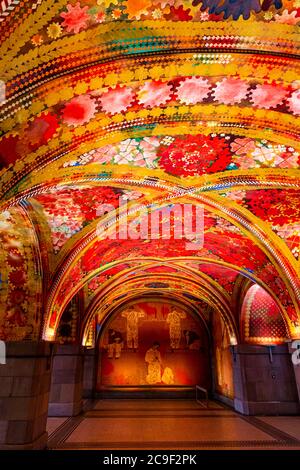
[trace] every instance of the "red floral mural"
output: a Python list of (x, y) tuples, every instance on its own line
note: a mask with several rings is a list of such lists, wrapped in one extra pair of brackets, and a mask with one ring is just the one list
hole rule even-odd
[(214, 137), (207, 137), (203, 135), (198, 136), (178, 137), (167, 147), (161, 146), (158, 151), (160, 159), (159, 165), (166, 171), (174, 175), (185, 176), (189, 176), (200, 175), (206, 173), (213, 173), (226, 170), (231, 160), (231, 155), (229, 146), (224, 138)]

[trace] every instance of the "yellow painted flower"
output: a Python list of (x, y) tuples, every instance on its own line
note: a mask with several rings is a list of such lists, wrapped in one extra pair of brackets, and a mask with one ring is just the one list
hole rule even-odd
[(49, 25), (47, 29), (47, 33), (50, 38), (55, 39), (62, 35), (62, 29), (59, 23), (53, 23)]
[(273, 12), (269, 11), (270, 12), (266, 12), (264, 15), (264, 19), (266, 20), (270, 20), (274, 17)]
[(152, 17), (155, 19), (160, 19), (162, 16), (162, 11), (159, 9), (155, 9), (152, 13)]

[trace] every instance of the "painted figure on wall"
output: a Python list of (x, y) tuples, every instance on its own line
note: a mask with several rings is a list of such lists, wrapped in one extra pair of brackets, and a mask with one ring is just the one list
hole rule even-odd
[(230, 340), (228, 331), (224, 322), (220, 315), (215, 314), (213, 317), (213, 330), (214, 348), (215, 370), (215, 376), (216, 392), (232, 399), (234, 394), (233, 387), (233, 381), (232, 358), (230, 347)]
[(217, 378), (218, 384), (222, 390), (226, 385), (225, 383), (224, 385), (223, 374), (222, 357), (222, 353), (220, 347), (217, 346), (216, 349), (215, 353), (216, 357), (216, 364)]
[(112, 359), (113, 358), (117, 359), (120, 358), (123, 345), (123, 337), (121, 333), (113, 329), (109, 329), (108, 334), (108, 358)]
[(200, 337), (195, 330), (184, 330), (183, 333), (185, 340), (186, 344), (186, 348), (192, 350), (199, 350), (201, 345), (200, 342)]
[(126, 317), (126, 321), (127, 347), (130, 349), (137, 349), (138, 347), (138, 322), (139, 318), (144, 317), (145, 313), (141, 310), (133, 306), (132, 306), (122, 312), (122, 317)]
[[(210, 366), (208, 337), (204, 327), (197, 317), (180, 307), (166, 302), (157, 301), (141, 301), (133, 304), (123, 306), (99, 332), (99, 366), (97, 378), (97, 389), (101, 391), (103, 386), (148, 386), (152, 387), (191, 386), (198, 384), (206, 388), (210, 388)], [(173, 347), (178, 346), (177, 350), (170, 348), (171, 337)], [(179, 309), (179, 315), (174, 310)]]
[(162, 381), (165, 385), (169, 385), (174, 384), (174, 374), (171, 368), (169, 367), (165, 367), (162, 377)]
[(179, 349), (180, 345), (181, 335), (181, 319), (185, 319), (186, 315), (185, 313), (175, 308), (172, 308), (172, 309), (168, 315), (166, 320), (169, 325), (170, 345), (172, 349)]
[(146, 380), (148, 384), (152, 384), (161, 383), (162, 379), (162, 373), (161, 375), (162, 366), (161, 355), (159, 350), (160, 346), (160, 343), (156, 342), (154, 342), (151, 348), (147, 350), (145, 357), (145, 361), (148, 365), (148, 371), (147, 375)]

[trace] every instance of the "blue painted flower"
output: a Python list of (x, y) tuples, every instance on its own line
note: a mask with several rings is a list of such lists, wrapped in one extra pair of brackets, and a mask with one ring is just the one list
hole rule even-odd
[(192, 5), (196, 6), (202, 3), (201, 10), (204, 11), (208, 8), (209, 14), (215, 14), (217, 15), (223, 13), (224, 15), (224, 19), (228, 19), (231, 15), (233, 19), (236, 20), (242, 15), (244, 19), (249, 19), (251, 12), (259, 13), (261, 10), (266, 11), (273, 5), (278, 9), (282, 7), (282, 0), (263, 0), (263, 2), (256, 0), (193, 0)]
[(229, 170), (235, 170), (239, 168), (235, 163), (230, 163), (227, 167), (226, 169)]

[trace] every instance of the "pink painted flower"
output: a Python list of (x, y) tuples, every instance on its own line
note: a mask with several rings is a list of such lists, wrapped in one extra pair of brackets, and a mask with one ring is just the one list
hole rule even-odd
[(62, 112), (62, 119), (69, 125), (81, 125), (91, 120), (94, 116), (96, 112), (96, 105), (94, 100), (88, 95), (83, 95), (76, 97), (69, 101), (65, 106)]
[(135, 139), (127, 139), (123, 141), (117, 146), (116, 145), (116, 150), (114, 158), (114, 163), (121, 164), (133, 164), (135, 158), (139, 151), (138, 148), (138, 141)]
[(234, 233), (240, 233), (240, 229), (225, 219), (221, 218), (218, 218), (217, 221), (214, 231), (218, 232), (220, 231), (223, 233), (233, 232)]
[(246, 96), (249, 86), (247, 83), (242, 80), (233, 78), (225, 78), (221, 81), (216, 83), (216, 87), (214, 91), (214, 96), (215, 100), (221, 103), (228, 104), (232, 104), (241, 102)]
[(231, 191), (226, 194), (226, 197), (238, 203), (243, 203), (246, 195), (246, 191), (241, 190), (237, 190), (235, 191)]
[(103, 23), (105, 20), (105, 13), (103, 12), (99, 12), (95, 14), (95, 21), (98, 23)]
[(269, 145), (270, 146), (260, 146), (255, 149), (252, 153), (252, 156), (256, 162), (257, 162), (261, 165), (270, 167), (274, 167), (280, 164), (283, 160), (284, 159), (280, 156), (280, 152), (277, 151), (273, 146)]
[(276, 22), (279, 23), (287, 24), (292, 25), (296, 25), (300, 20), (300, 18), (297, 13), (297, 10), (290, 12), (286, 9), (280, 14), (276, 14), (275, 17)]
[(254, 168), (258, 166), (251, 155), (249, 154), (239, 155), (235, 154), (232, 158), (232, 161), (238, 165), (240, 169), (247, 169)]
[(62, 25), (67, 31), (71, 33), (71, 32), (78, 33), (81, 29), (85, 29), (90, 18), (86, 11), (88, 10), (88, 6), (81, 8), (78, 1), (74, 7), (70, 4), (67, 5), (67, 12), (63, 12), (60, 16), (65, 19)]
[(295, 153), (290, 156), (290, 157), (284, 159), (278, 166), (281, 168), (298, 168), (300, 163), (299, 154)]
[(100, 99), (100, 102), (103, 110), (108, 113), (113, 114), (119, 113), (125, 111), (131, 104), (134, 98), (134, 94), (133, 90), (129, 87), (122, 87), (118, 85), (115, 89), (109, 89), (107, 92), (103, 93)]
[(288, 101), (288, 106), (290, 110), (293, 114), (298, 115), (300, 114), (300, 90), (297, 90), (293, 92), (291, 96), (287, 101)]
[(135, 157), (134, 162), (135, 165), (140, 166), (151, 168), (157, 167), (155, 161), (158, 157), (157, 156), (157, 149), (159, 146), (159, 140), (155, 137), (145, 137), (139, 144), (139, 151)]
[(102, 163), (100, 164), (110, 163), (115, 155), (116, 154), (116, 150), (114, 145), (106, 145), (108, 146), (101, 147), (95, 150), (92, 156), (92, 162), (95, 163)]
[(254, 150), (256, 146), (255, 147), (255, 143), (252, 139), (248, 138), (237, 138), (230, 144), (231, 150), (231, 151), (236, 153), (238, 155), (245, 155)]
[(201, 102), (208, 97), (211, 87), (211, 86), (208, 80), (200, 77), (189, 77), (180, 82), (177, 88), (177, 97), (181, 103), (190, 104), (195, 104)]
[(292, 224), (276, 225), (272, 227), (281, 238), (286, 239), (292, 237), (300, 237), (300, 223), (296, 223)]
[(139, 89), (138, 95), (139, 103), (146, 107), (150, 107), (164, 105), (169, 100), (171, 92), (171, 86), (167, 82), (155, 81), (148, 81)]
[(259, 108), (264, 108), (269, 109), (278, 105), (282, 103), (283, 99), (286, 97), (287, 91), (283, 88), (273, 85), (266, 84), (264, 85), (256, 85), (256, 87), (251, 93), (251, 100), (253, 104)]
[(125, 190), (122, 195), (121, 198), (122, 201), (127, 201), (139, 199), (143, 194), (141, 192), (129, 190)]

